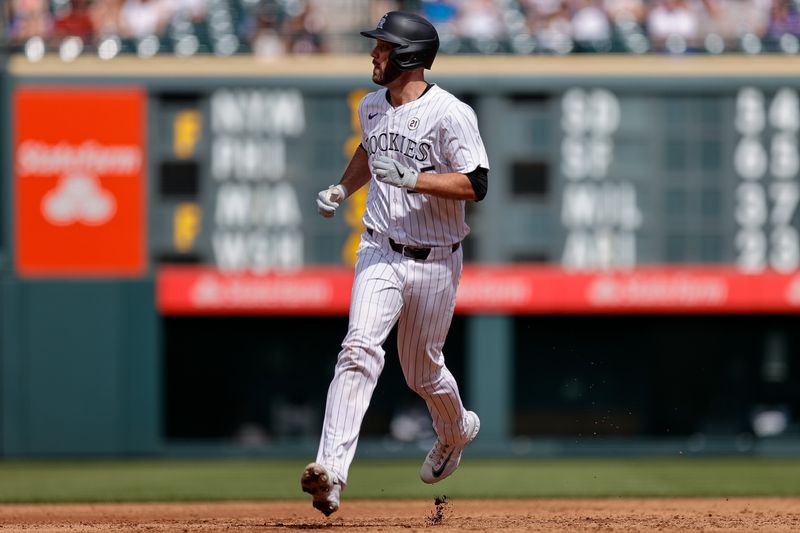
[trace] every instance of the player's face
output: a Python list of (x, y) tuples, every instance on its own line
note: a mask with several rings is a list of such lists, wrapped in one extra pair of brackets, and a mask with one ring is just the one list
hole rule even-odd
[(378, 39), (371, 53), (373, 66), (372, 81), (379, 85), (384, 86), (394, 81), (402, 72), (389, 61), (389, 55), (393, 48), (392, 44), (382, 40)]

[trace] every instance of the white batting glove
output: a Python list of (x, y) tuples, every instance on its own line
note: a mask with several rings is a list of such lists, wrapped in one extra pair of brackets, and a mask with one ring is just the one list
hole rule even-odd
[(417, 171), (405, 166), (386, 156), (377, 156), (373, 162), (373, 172), (379, 181), (398, 187), (412, 189), (416, 186), (418, 175)]
[(332, 185), (326, 189), (318, 192), (317, 203), (319, 214), (326, 218), (334, 217), (336, 210), (340, 204), (347, 196), (347, 192), (344, 186), (340, 184), (336, 185)]

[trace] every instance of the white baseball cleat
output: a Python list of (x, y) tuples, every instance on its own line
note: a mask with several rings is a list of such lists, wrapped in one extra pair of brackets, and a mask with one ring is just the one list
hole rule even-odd
[(340, 502), (341, 484), (335, 476), (323, 465), (316, 463), (311, 463), (304, 468), (301, 480), (301, 486), (303, 491), (311, 494), (313, 498), (312, 505), (327, 517), (339, 509)]
[(436, 483), (449, 476), (458, 468), (464, 449), (474, 440), (478, 433), (480, 428), (480, 421), (478, 415), (471, 411), (467, 411), (467, 418), (468, 422), (467, 429), (467, 439), (459, 445), (445, 444), (438, 439), (427, 456), (420, 471), (420, 477), (423, 482), (430, 484)]

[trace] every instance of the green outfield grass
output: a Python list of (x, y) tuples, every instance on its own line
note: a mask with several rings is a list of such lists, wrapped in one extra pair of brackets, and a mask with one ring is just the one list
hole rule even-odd
[[(460, 470), (450, 478), (434, 486), (425, 486), (417, 477), (419, 465), (416, 461), (400, 461), (355, 460), (345, 497), (353, 499), (373, 498), (428, 498), (442, 494), (461, 498), (552, 497), (800, 496), (800, 460), (744, 459), (624, 459), (491, 460), (465, 458)], [(154, 460), (54, 462), (50, 461), (0, 462), (0, 502), (62, 502), (298, 499), (307, 497), (299, 489), (299, 477), (305, 462), (293, 460)]]

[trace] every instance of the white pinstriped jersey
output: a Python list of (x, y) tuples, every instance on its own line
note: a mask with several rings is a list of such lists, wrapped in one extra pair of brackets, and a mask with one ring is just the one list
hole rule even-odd
[[(479, 166), (489, 170), (488, 158), (478, 129), (476, 115), (470, 107), (445, 90), (433, 84), (420, 98), (397, 107), (392, 107), (387, 99), (387, 89), (382, 89), (368, 94), (360, 101), (359, 114), (362, 127), (362, 144), (369, 154), (369, 164), (378, 155), (386, 155), (419, 172), (446, 173), (452, 172), (469, 173)], [(376, 180), (371, 180), (363, 221), (365, 225), (403, 244), (421, 246), (446, 246), (463, 240), (470, 231), (465, 219), (465, 201), (441, 198), (396, 187)]]

